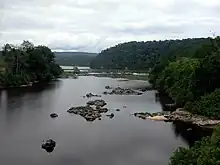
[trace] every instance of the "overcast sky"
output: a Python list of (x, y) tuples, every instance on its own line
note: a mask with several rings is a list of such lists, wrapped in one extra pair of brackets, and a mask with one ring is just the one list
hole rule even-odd
[(7, 43), (17, 44), (25, 40), (29, 40), (36, 44), (41, 44), (49, 46), (52, 50), (61, 50), (66, 51), (71, 50), (97, 52), (107, 47), (126, 41), (137, 41), (158, 40), (182, 38), (203, 37), (210, 36), (214, 33), (220, 35), (220, 0), (0, 0), (0, 45)]

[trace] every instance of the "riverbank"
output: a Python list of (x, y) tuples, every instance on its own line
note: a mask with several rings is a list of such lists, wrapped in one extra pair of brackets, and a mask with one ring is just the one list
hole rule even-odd
[(17, 85), (11, 86), (6, 86), (0, 85), (0, 90), (9, 89), (11, 89), (16, 88), (14, 89), (19, 88), (24, 88), (31, 87), (35, 85), (40, 84), (49, 83), (53, 81), (57, 81), (59, 79), (53, 79), (50, 81), (36, 81), (30, 82), (26, 84), (19, 85), (15, 86)]
[(220, 120), (215, 120), (208, 118), (204, 116), (193, 114), (189, 112), (185, 111), (181, 108), (180, 108), (173, 112), (164, 111), (166, 112), (150, 113), (147, 112), (143, 113), (135, 113), (134, 115), (142, 119), (148, 119), (157, 121), (174, 122), (178, 121), (183, 122), (187, 124), (190, 124), (195, 125), (202, 128), (208, 128), (212, 129), (217, 126), (220, 125)]

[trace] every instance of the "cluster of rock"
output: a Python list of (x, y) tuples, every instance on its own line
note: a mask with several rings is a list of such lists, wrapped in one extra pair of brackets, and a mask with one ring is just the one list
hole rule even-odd
[(93, 105), (97, 107), (98, 106), (103, 107), (108, 104), (103, 100), (93, 100), (95, 101), (91, 101), (87, 102), (87, 105)]
[(82, 116), (83, 117), (88, 121), (93, 121), (97, 119), (101, 120), (102, 113), (107, 113), (108, 111), (108, 109), (103, 107), (107, 104), (104, 100), (94, 100), (96, 101), (91, 101), (87, 102), (87, 105), (86, 106), (82, 106), (74, 107), (70, 108), (67, 112)]
[(196, 125), (200, 127), (212, 128), (215, 127), (215, 126), (220, 124), (220, 120), (216, 120), (210, 119), (206, 117), (198, 115), (195, 115), (189, 112), (185, 111), (182, 110), (184, 109), (177, 109), (177, 110), (171, 113), (168, 117), (169, 120), (172, 121), (181, 121), (187, 123)]
[(146, 119), (156, 120), (170, 122), (176, 121), (180, 121), (186, 123), (196, 125), (200, 127), (207, 128), (211, 128), (215, 127), (215, 126), (220, 124), (220, 120), (213, 120), (203, 116), (197, 115), (195, 115), (189, 112), (185, 111), (182, 109), (177, 109), (176, 111), (172, 112), (166, 111), (155, 113), (150, 113), (146, 112), (136, 113), (133, 115), (137, 117), (145, 120)]
[(85, 97), (89, 98), (94, 97), (101, 97), (101, 95), (94, 94), (90, 93), (88, 93), (88, 95), (87, 93)]
[(111, 95), (142, 95), (142, 93), (138, 91), (128, 88), (124, 88), (118, 87), (113, 89), (111, 90), (113, 91), (108, 92), (106, 91), (102, 94), (108, 95), (106, 94)]
[(42, 147), (44, 149), (48, 152), (49, 152), (49, 153), (53, 151), (56, 145), (56, 142), (54, 140), (50, 139), (45, 142), (43, 142)]

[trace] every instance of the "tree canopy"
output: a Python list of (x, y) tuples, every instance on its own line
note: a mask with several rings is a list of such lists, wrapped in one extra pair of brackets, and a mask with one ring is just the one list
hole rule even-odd
[(218, 99), (220, 84), (220, 38), (216, 36), (215, 40), (210, 38), (209, 42), (200, 46), (195, 52), (192, 56), (188, 56), (175, 58), (170, 58), (170, 60), (165, 59), (161, 57), (158, 62), (152, 70), (150, 76), (151, 81), (158, 90), (168, 93), (175, 103), (180, 106), (185, 106), (185, 109), (194, 113), (210, 117), (216, 118), (220, 118), (220, 114), (219, 97)]
[(31, 42), (27, 41), (24, 41), (21, 45), (17, 46), (9, 44), (5, 44), (2, 49), (2, 59), (4, 62), (4, 72), (1, 72), (0, 79), (0, 85), (3, 86), (17, 86), (29, 83), (29, 82), (38, 81), (49, 81), (55, 78), (61, 74), (62, 70), (55, 62), (54, 58), (56, 58), (54, 54), (48, 47), (40, 45), (41, 46), (34, 46)]
[(211, 137), (205, 137), (200, 141), (196, 142), (195, 145), (189, 148), (178, 148), (173, 154), (170, 159), (170, 165), (220, 165), (220, 147), (219, 149), (220, 141), (220, 126), (216, 127)]
[[(208, 42), (208, 38), (199, 38), (198, 39), (194, 39), (172, 40), (158, 41), (136, 42), (130, 42), (117, 45), (106, 49), (102, 51), (98, 55), (91, 63), (91, 67), (96, 69), (100, 68), (109, 69), (123, 69), (127, 68), (131, 70), (147, 70), (154, 67), (156, 62), (161, 58), (165, 60), (161, 60), (166, 64), (168, 60), (176, 58), (185, 56), (189, 57), (193, 56), (198, 48), (203, 44)], [(162, 65), (162, 63), (159, 64)]]

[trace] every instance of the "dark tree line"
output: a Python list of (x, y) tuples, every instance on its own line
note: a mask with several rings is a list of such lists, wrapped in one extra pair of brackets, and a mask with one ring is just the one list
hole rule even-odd
[(97, 54), (95, 53), (79, 52), (54, 52), (56, 57), (55, 58), (56, 63), (60, 64), (58, 65), (69, 66), (90, 66), (91, 61), (94, 59)]
[(35, 46), (31, 43), (29, 41), (25, 41), (21, 44), (22, 45), (16, 46), (9, 44), (4, 45), (1, 52), (2, 56), (1, 59), (3, 62), (2, 68), (0, 74), (0, 82), (1, 86), (19, 86), (24, 84), (28, 84), (29, 82), (38, 81), (49, 81), (57, 77), (62, 73), (62, 69), (55, 62), (55, 56), (54, 54), (48, 47), (44, 46)]
[(91, 63), (91, 67), (97, 69), (101, 68), (106, 69), (124, 69), (126, 68), (132, 70), (147, 70), (155, 65), (156, 61), (158, 61), (159, 57), (166, 59), (176, 58), (182, 56), (193, 56), (195, 52), (201, 44), (204, 44), (208, 42), (208, 38), (199, 38), (197, 39), (172, 40), (158, 41), (136, 42), (131, 42), (120, 44), (102, 51), (97, 57), (93, 59)]

